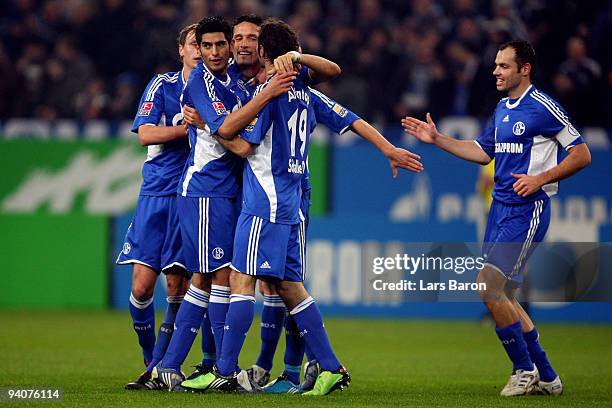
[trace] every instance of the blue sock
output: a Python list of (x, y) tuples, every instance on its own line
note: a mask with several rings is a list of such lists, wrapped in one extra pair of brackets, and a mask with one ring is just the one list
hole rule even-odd
[(307, 361), (311, 361), (316, 360), (316, 358), (314, 354), (305, 342), (301, 341), (304, 343), (305, 348), (305, 352), (307, 359)]
[(542, 348), (539, 342), (539, 333), (535, 327), (531, 332), (523, 333), (524, 339), (525, 339), (530, 357), (537, 367), (542, 381), (547, 382), (553, 381), (557, 376), (548, 359), (546, 353)]
[(292, 383), (299, 384), (300, 380), (300, 369), (304, 353), (304, 347), (305, 343), (300, 336), (300, 332), (292, 315), (289, 315), (286, 320), (285, 328), (286, 340), (286, 346), (284, 358), (284, 363), (285, 367), (283, 372)]
[(252, 323), (254, 316), (254, 311), (255, 297), (251, 295), (241, 295), (237, 294), (230, 296), (230, 305), (226, 316), (225, 329), (221, 353), (217, 362), (217, 368), (220, 374), (224, 376), (231, 375), (236, 369), (239, 355), (247, 333)]
[(174, 324), (177, 313), (184, 296), (169, 296), (167, 299), (168, 305), (165, 313), (164, 320), (159, 329), (157, 338), (153, 352), (153, 359), (147, 368), (147, 372), (151, 372), (155, 366), (159, 363), (164, 356), (171, 339), (174, 329)]
[(286, 313), (284, 303), (279, 295), (264, 295), (264, 303), (261, 320), (261, 348), (259, 356), (257, 360), (256, 365), (268, 371), (272, 369), (274, 356), (280, 337), (282, 331)]
[[(202, 341), (201, 341), (203, 356), (202, 364), (204, 367), (211, 368), (213, 367), (216, 361), (216, 354), (215, 341), (213, 333), (211, 327), (211, 323), (209, 315), (209, 310), (207, 309), (204, 314), (201, 326)], [(210, 300), (208, 305), (210, 309)]]
[(520, 321), (516, 322), (503, 328), (496, 328), (496, 332), (501, 342), (513, 364), (513, 370), (517, 370), (521, 369), (531, 371), (534, 366), (528, 351), (526, 342), (523, 335)]
[(160, 365), (163, 368), (179, 370), (181, 365), (184, 361), (195, 339), (202, 323), (203, 317), (207, 307), (209, 294), (191, 285), (186, 294), (183, 302), (177, 314), (174, 327), (174, 332), (169, 345)]
[(215, 285), (213, 284), (211, 288), (211, 293), (208, 312), (214, 337), (216, 353), (220, 356), (223, 341), (225, 321), (230, 303), (230, 288), (226, 286)]
[(142, 349), (145, 365), (147, 365), (153, 360), (153, 351), (155, 343), (155, 314), (153, 302), (153, 297), (144, 301), (138, 301), (131, 292), (129, 308), (133, 323), (133, 326), (138, 338), (139, 343)]
[(335, 371), (342, 367), (334, 352), (330, 343), (324, 327), (322, 317), (315, 303), (313, 298), (309, 296), (294, 308), (289, 314), (294, 318), (301, 335), (311, 350), (315, 352), (316, 359), (318, 360), (322, 370), (329, 371)]

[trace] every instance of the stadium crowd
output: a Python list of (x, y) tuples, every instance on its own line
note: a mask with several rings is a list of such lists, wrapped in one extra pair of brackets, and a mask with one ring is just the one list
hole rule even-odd
[(406, 115), (421, 117), (428, 110), (436, 117), (447, 115), (472, 115), (485, 120), (500, 97), (495, 91), (492, 62), (499, 45), (513, 37), (528, 38), (538, 51), (539, 70), (535, 82), (568, 109), (578, 126), (612, 126), (612, 57), (608, 45), (612, 39), (612, 2), (604, 0), (582, 2), (567, 0), (282, 0), (149, 0), (143, 1), (113, 0), (8, 0), (0, 9), (0, 119), (15, 117), (98, 119), (132, 119), (140, 93), (153, 73), (169, 71), (178, 67), (174, 37), (180, 27), (210, 15), (220, 15), (230, 19), (249, 12), (280, 17), (297, 29), (305, 51), (325, 56), (339, 63), (343, 70), (342, 78), (323, 86), (323, 91), (369, 120), (381, 123), (397, 122)]

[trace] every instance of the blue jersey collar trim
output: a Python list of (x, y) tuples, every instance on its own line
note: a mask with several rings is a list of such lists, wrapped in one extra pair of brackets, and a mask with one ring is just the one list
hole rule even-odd
[(521, 101), (529, 92), (532, 89), (533, 85), (534, 84), (530, 84), (530, 85), (524, 92), (514, 103), (510, 103), (510, 98), (506, 99), (506, 107), (509, 109), (513, 109), (519, 105)]

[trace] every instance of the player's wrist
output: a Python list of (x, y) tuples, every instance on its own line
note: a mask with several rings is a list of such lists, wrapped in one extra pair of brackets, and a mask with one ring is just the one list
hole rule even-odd
[(286, 54), (290, 55), (294, 64), (298, 64), (301, 62), (302, 54), (297, 51), (290, 51)]

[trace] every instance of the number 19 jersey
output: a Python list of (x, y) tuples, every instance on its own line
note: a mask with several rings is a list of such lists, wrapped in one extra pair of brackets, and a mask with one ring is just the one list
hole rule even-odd
[[(301, 196), (301, 180), (306, 170), (306, 161), (310, 136), (310, 129), (308, 115), (311, 93), (308, 87), (299, 78), (289, 92), (272, 100), (246, 128), (241, 135), (243, 139), (257, 146), (248, 158), (244, 169), (243, 186), (243, 213), (260, 217), (274, 223), (294, 225), (300, 223), (299, 211)], [(269, 81), (259, 86), (256, 93), (260, 92)]]

